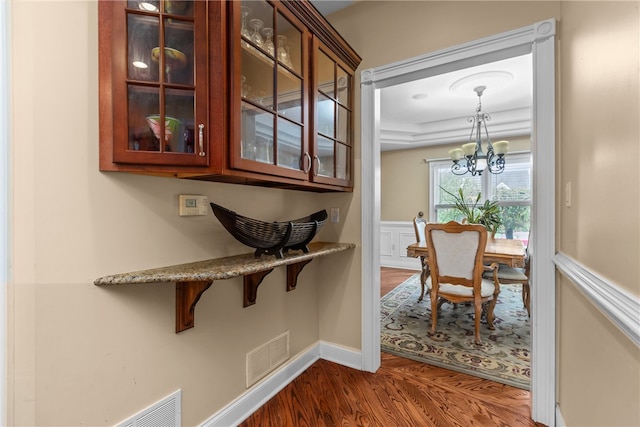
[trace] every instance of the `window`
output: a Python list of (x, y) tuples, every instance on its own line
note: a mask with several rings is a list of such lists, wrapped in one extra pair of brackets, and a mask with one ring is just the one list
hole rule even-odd
[(447, 193), (457, 194), (461, 188), (468, 203), (473, 203), (480, 192), (481, 202), (487, 199), (496, 200), (501, 208), (502, 214), (502, 224), (499, 228), (496, 237), (521, 239), (527, 244), (529, 231), (532, 199), (532, 163), (530, 153), (508, 154), (505, 170), (502, 174), (492, 174), (487, 171), (481, 175), (473, 176), (469, 173), (461, 176), (455, 175), (451, 172), (452, 160), (441, 160), (429, 162), (430, 174), (430, 221), (442, 223), (453, 220), (461, 221), (460, 213), (454, 208), (452, 196)]

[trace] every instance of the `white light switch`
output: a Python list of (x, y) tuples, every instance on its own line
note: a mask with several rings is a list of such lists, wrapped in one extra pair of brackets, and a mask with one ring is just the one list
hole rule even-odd
[(565, 194), (565, 204), (567, 208), (570, 208), (572, 203), (572, 198), (571, 183), (570, 181), (566, 183)]
[(330, 213), (330, 218), (331, 222), (338, 223), (339, 221), (339, 208), (331, 208)]
[(198, 195), (179, 195), (179, 216), (200, 216), (207, 215), (208, 211), (208, 200), (206, 196)]

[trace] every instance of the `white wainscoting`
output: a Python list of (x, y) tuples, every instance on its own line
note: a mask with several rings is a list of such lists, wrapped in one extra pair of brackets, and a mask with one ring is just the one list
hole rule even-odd
[(407, 257), (406, 252), (407, 246), (416, 242), (415, 231), (414, 232), (413, 222), (385, 221), (381, 221), (380, 232), (380, 266), (387, 267), (420, 270), (420, 263), (419, 258)]

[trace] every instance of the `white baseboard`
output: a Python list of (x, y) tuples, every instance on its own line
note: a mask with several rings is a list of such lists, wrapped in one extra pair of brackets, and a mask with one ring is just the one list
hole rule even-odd
[(325, 359), (355, 369), (361, 369), (362, 352), (322, 341), (321, 340), (297, 355), (219, 411), (202, 423), (200, 427), (235, 427), (247, 418), (319, 359)]
[(562, 416), (560, 408), (557, 404), (556, 406), (555, 421), (555, 427), (566, 427), (566, 424)]
[(344, 366), (355, 369), (362, 370), (362, 352), (357, 350), (322, 341), (321, 341), (319, 342), (320, 358), (326, 360), (337, 363)]
[(401, 260), (404, 262), (400, 262), (397, 260), (388, 260), (382, 259), (380, 263), (381, 267), (385, 267), (403, 269), (414, 270), (419, 273), (420, 269), (420, 260), (417, 258), (409, 258), (405, 260)]

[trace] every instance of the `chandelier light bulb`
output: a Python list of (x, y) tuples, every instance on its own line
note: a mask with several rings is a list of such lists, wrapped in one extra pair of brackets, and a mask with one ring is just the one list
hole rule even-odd
[(493, 150), (496, 155), (501, 155), (507, 154), (509, 146), (509, 142), (507, 141), (498, 141), (493, 143)]
[[(505, 155), (508, 151), (508, 141), (498, 141), (492, 144), (487, 128), (486, 123), (490, 118), (489, 114), (482, 111), (481, 98), (487, 86), (478, 86), (473, 89), (478, 94), (478, 104), (474, 114), (467, 119), (472, 125), (470, 136), (470, 142), (463, 144), (461, 148), (450, 150), (449, 154), (453, 162), (451, 169), (455, 175), (463, 175), (470, 172), (472, 176), (480, 175), (486, 168), (490, 173), (499, 174), (503, 172), (505, 167)], [(482, 136), (484, 132), (487, 152), (483, 153), (482, 146), (483, 140)]]
[(452, 160), (456, 161), (462, 159), (462, 158), (464, 154), (463, 150), (459, 148), (457, 148), (449, 151), (449, 154)]

